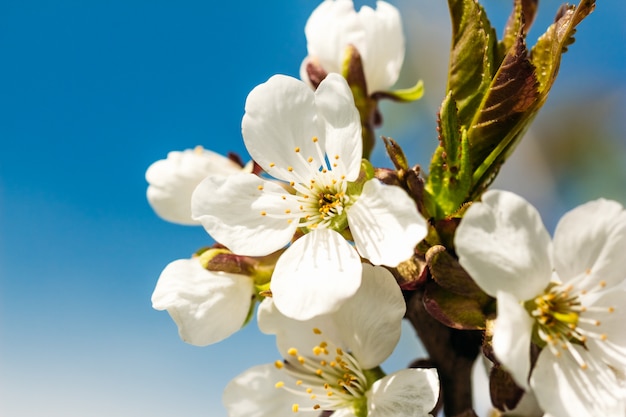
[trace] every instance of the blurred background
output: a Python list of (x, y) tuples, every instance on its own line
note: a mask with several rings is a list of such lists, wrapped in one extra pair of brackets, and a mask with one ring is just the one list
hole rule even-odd
[[(168, 262), (185, 257), (211, 241), (202, 228), (177, 226), (158, 219), (145, 200), (145, 168), (171, 151), (202, 146), (223, 153), (234, 151), (247, 158), (239, 130), (246, 93), (275, 73), (297, 76), (307, 49), (303, 29), (310, 12), (320, 3), (313, 0), (273, 0), (211, 4), (202, 1), (36, 0), (0, 3), (0, 413), (1, 417), (226, 416), (219, 398), (226, 382), (252, 365), (277, 359), (273, 338), (260, 336), (254, 322), (225, 342), (201, 349), (182, 343), (168, 314), (151, 309), (150, 297), (159, 274)], [(545, 106), (515, 154), (505, 166), (495, 186), (519, 192), (539, 208), (550, 231), (564, 212), (583, 202), (603, 196), (626, 203), (626, 25), (626, 3), (620, 0), (602, 0), (593, 14), (579, 26), (576, 42), (563, 57), (560, 75)], [(385, 125), (377, 132), (398, 140), (411, 161), (426, 167), (436, 145), (435, 116), (444, 93), (450, 30), (445, 1), (398, 0), (407, 38), (406, 61), (398, 87), (406, 87), (423, 78), (427, 94), (420, 102), (409, 104), (383, 103)], [(390, 372), (421, 356), (418, 342), (407, 325), (398, 350), (384, 366)], [(552, 21), (561, 1), (543, 0), (528, 39), (531, 45)], [(501, 34), (512, 1), (483, 0), (492, 22)], [(390, 166), (379, 145), (373, 160), (377, 166)]]

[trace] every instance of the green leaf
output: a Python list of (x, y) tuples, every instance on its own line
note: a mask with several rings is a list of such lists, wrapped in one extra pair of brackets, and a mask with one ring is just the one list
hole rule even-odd
[(452, 42), (448, 75), (447, 92), (451, 91), (458, 106), (458, 112), (461, 125), (468, 126), (473, 117), (487, 90), (497, 66), (496, 58), (497, 50), (497, 36), (488, 19), (484, 10), (477, 0), (448, 0), (452, 23)]
[[(566, 6), (558, 13), (555, 22), (538, 41), (529, 56), (525, 43), (524, 24), (518, 23), (519, 31), (514, 43), (509, 49), (489, 88), (468, 132), (471, 151), (471, 162), (474, 169), (471, 199), (477, 198), (493, 180), (499, 169), (515, 148), (533, 119), (545, 101), (557, 75), (562, 55), (573, 41), (576, 26), (594, 10), (595, 0), (582, 0), (578, 7)], [(519, 14), (519, 20), (523, 19), (523, 14)]]
[(438, 125), (440, 145), (436, 150), (432, 158), (427, 185), (427, 190), (434, 201), (436, 206), (436, 211), (431, 213), (437, 220), (454, 213), (466, 201), (471, 185), (471, 179), (472, 171), (469, 158), (469, 144), (466, 132), (460, 125), (455, 101), (450, 93), (443, 101), (439, 115)]
[(565, 5), (558, 12), (554, 22), (548, 29), (538, 40), (537, 44), (532, 48), (531, 55), (531, 61), (537, 69), (540, 92), (544, 101), (556, 77), (560, 64), (562, 54), (567, 51), (567, 47), (574, 42), (573, 36), (576, 30), (576, 26), (595, 9), (595, 0), (582, 0), (577, 7)]
[(518, 35), (522, 30), (527, 33), (532, 25), (538, 8), (538, 0), (515, 0), (514, 4), (514, 8), (507, 22), (507, 24), (504, 30), (503, 38), (499, 44), (499, 49), (504, 56), (516, 41)]
[(473, 184), (475, 190), (484, 186), (497, 171), (510, 151), (503, 152), (516, 145), (538, 109), (539, 92), (535, 69), (529, 60), (523, 34), (519, 33), (515, 44), (510, 48), (492, 82), (488, 92), (469, 130), (468, 134), (471, 150), (471, 163), (474, 168)]

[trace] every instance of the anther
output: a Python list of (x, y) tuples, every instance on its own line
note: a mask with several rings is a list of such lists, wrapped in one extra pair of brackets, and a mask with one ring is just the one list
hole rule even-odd
[(297, 147), (293, 150), (297, 153), (301, 152), (300, 151), (300, 148), (298, 147)]

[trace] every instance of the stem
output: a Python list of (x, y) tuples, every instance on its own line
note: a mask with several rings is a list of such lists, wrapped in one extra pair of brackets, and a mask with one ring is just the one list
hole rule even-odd
[(425, 310), (422, 299), (423, 291), (416, 291), (407, 298), (407, 309), (406, 318), (411, 322), (428, 353), (431, 361), (438, 371), (441, 387), (441, 394), (445, 416), (451, 417), (463, 414), (468, 415), (473, 415), (472, 392), (472, 383), (471, 379), (472, 367), (482, 345), (482, 331), (459, 330), (448, 327), (436, 320)]

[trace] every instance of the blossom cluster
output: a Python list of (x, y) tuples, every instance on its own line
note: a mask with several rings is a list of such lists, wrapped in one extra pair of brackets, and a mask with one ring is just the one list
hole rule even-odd
[[(305, 27), (308, 53), (301, 65), (300, 79), (284, 75), (274, 75), (249, 93), (241, 126), (243, 140), (251, 161), (244, 165), (238, 156), (225, 157), (200, 147), (170, 154), (150, 166), (146, 173), (148, 202), (160, 218), (180, 225), (200, 225), (216, 243), (164, 267), (152, 296), (153, 308), (169, 312), (183, 340), (198, 347), (220, 342), (246, 325), (254, 316), (261, 332), (274, 336), (281, 360), (246, 370), (226, 385), (222, 401), (230, 417), (263, 417), (292, 415), (354, 417), (428, 416), (441, 409), (447, 415), (472, 415), (471, 390), (464, 387), (468, 368), (482, 351), (489, 364), (492, 403), (497, 410), (531, 416), (626, 416), (626, 335), (621, 324), (626, 318), (626, 210), (617, 202), (601, 199), (581, 206), (564, 215), (551, 240), (536, 209), (521, 197), (506, 191), (486, 190), (508, 153), (501, 141), (516, 141), (543, 101), (556, 74), (561, 51), (519, 63), (524, 40), (524, 23), (535, 10), (518, 0), (500, 49), (475, 47), (482, 41), (491, 46), (490, 31), (470, 41), (461, 37), (453, 41), (450, 90), (439, 115), (440, 140), (426, 180), (418, 166), (411, 168), (397, 142), (384, 137), (385, 147), (395, 169), (374, 167), (368, 159), (382, 118), (377, 103), (383, 98), (407, 102), (421, 97), (421, 82), (406, 90), (390, 90), (398, 80), (406, 49), (399, 10), (384, 1), (356, 10), (351, 0), (325, 0), (314, 10)], [(409, 319), (432, 357), (387, 375), (381, 365), (397, 347), (402, 319)], [(565, 45), (577, 24), (593, 9), (593, 0), (583, 0), (577, 8), (566, 9), (542, 41)], [(485, 14), (475, 0), (450, 2), (453, 17), (461, 10), (470, 17), (458, 20), (457, 32), (472, 33), (471, 18)], [(499, 61), (503, 66), (491, 77), (463, 67)], [(479, 79), (480, 88), (470, 94), (459, 73)], [(517, 89), (505, 100), (519, 100), (515, 106), (496, 102), (510, 85)], [(530, 65), (553, 73), (550, 81), (538, 79), (538, 71), (524, 72)], [(466, 368), (455, 367), (469, 357)]]

